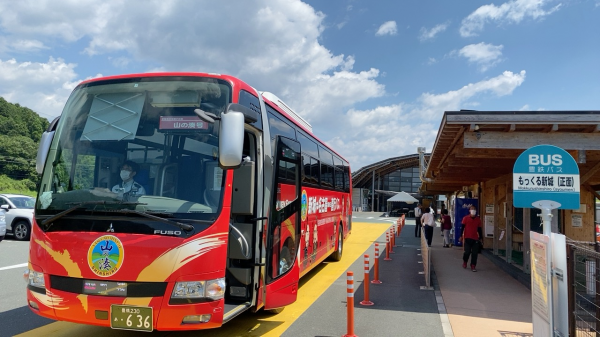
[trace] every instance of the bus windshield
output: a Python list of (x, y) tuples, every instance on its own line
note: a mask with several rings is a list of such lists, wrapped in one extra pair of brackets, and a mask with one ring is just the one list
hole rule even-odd
[(60, 118), (46, 161), (35, 211), (37, 221), (45, 231), (108, 231), (145, 234), (187, 235), (171, 224), (184, 224), (182, 228), (196, 228), (190, 234), (204, 228), (215, 220), (221, 207), (225, 177), (218, 164), (219, 128), (218, 121), (213, 124), (203, 122), (193, 111), (199, 109), (219, 115), (231, 101), (231, 85), (220, 79), (196, 77), (164, 77), (156, 76), (127, 78), (85, 83), (77, 87), (71, 95)]

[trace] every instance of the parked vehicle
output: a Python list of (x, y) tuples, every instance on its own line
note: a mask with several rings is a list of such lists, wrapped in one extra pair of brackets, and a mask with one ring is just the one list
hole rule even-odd
[(0, 242), (4, 239), (6, 232), (6, 225), (5, 216), (5, 212), (0, 210)]
[(31, 231), (31, 227), (35, 203), (35, 198), (26, 195), (10, 194), (0, 194), (0, 206), (5, 212), (6, 232), (13, 235), (15, 239), (20, 241), (29, 240)]

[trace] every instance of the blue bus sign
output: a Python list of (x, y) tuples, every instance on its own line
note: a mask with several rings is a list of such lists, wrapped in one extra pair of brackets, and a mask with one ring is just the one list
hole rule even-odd
[(529, 148), (517, 158), (513, 168), (513, 206), (520, 208), (533, 208), (532, 203), (537, 201), (544, 200), (554, 201), (560, 203), (559, 209), (579, 209), (580, 203), (580, 182), (578, 165), (571, 155), (561, 148), (551, 145), (540, 145)]

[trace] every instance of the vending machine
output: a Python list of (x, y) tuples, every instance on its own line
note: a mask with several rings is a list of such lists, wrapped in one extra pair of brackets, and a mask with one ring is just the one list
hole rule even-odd
[(479, 210), (478, 203), (478, 199), (464, 198), (455, 198), (454, 201), (454, 246), (462, 246), (462, 242), (458, 242), (462, 232), (462, 220), (464, 216), (469, 215), (469, 210), (470, 206), (474, 206)]

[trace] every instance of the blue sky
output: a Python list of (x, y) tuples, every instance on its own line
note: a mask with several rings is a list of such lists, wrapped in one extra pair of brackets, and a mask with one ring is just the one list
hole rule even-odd
[(419, 145), (431, 150), (444, 111), (461, 109), (498, 110), (600, 110), (600, 0), (423, 1), (363, 0), (326, 1), (270, 0), (194, 1), (190, 0), (102, 1), (0, 0), (0, 96), (11, 102), (27, 106), (50, 120), (59, 114), (72, 88), (82, 80), (99, 76), (152, 71), (195, 71), (225, 73), (239, 77), (259, 90), (271, 91), (283, 99), (313, 125), (314, 133), (349, 160), (354, 171), (365, 165), (391, 157), (415, 153)]

